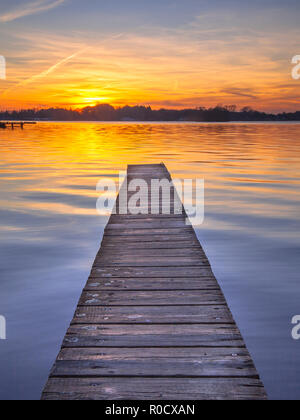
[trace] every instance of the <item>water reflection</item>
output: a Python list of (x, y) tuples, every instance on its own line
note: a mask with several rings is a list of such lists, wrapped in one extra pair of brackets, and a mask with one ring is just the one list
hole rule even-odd
[(42, 123), (24, 130), (0, 131), (1, 156), (0, 161), (0, 250), (1, 278), (0, 313), (6, 316), (8, 340), (0, 342), (1, 360), (0, 398), (38, 398), (71, 317), (99, 244), (107, 220), (96, 213), (96, 185), (101, 177), (115, 177), (131, 163), (157, 163), (164, 161), (174, 177), (205, 177), (206, 190), (205, 223), (197, 232), (210, 258), (215, 272), (246, 340), (271, 397), (276, 398), (300, 398), (300, 360), (299, 343), (290, 339), (290, 318), (299, 312), (300, 226), (299, 199), (300, 153), (299, 124), (144, 124)]

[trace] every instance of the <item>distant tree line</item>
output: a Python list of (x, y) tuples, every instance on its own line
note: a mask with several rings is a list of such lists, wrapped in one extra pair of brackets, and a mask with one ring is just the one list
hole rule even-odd
[(248, 107), (238, 110), (235, 105), (229, 106), (219, 106), (212, 108), (206, 108), (202, 107), (191, 109), (183, 109), (179, 110), (173, 109), (164, 109), (154, 110), (149, 106), (134, 106), (114, 107), (108, 104), (100, 104), (95, 106), (90, 106), (76, 110), (60, 108), (36, 109), (31, 109), (15, 111), (8, 111), (0, 112), (0, 120), (34, 120), (57, 121), (183, 121), (206, 122), (252, 121), (300, 121), (300, 111), (292, 113), (284, 113), (274, 114), (256, 111)]

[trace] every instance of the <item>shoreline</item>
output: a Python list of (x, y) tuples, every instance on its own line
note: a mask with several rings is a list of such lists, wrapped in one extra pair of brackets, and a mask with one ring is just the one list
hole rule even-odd
[[(209, 122), (201, 121), (151, 121), (146, 121), (142, 120), (130, 121), (113, 120), (109, 121), (98, 121), (88, 120), (84, 121), (72, 120), (34, 120), (19, 120), (10, 120), (10, 122), (19, 123), (19, 122), (30, 123), (45, 123), (43, 124), (52, 123), (61, 123), (65, 124), (69, 123), (86, 124), (124, 124), (128, 125), (143, 124), (168, 124), (172, 125), (176, 124), (185, 125), (228, 125), (233, 124), (237, 125), (244, 124), (252, 124), (250, 125), (261, 124), (270, 125), (279, 124), (283, 125), (288, 124), (296, 125), (300, 124), (300, 121), (279, 121), (266, 121), (262, 120), (256, 121), (226, 121), (228, 122), (220, 121)], [(0, 124), (9, 121), (7, 120), (0, 120)]]

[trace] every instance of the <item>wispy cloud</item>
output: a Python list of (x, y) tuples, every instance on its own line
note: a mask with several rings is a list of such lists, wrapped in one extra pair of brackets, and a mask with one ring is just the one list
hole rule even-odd
[(55, 8), (63, 4), (66, 0), (38, 0), (31, 2), (10, 11), (0, 16), (0, 22), (8, 22), (13, 21), (20, 18), (31, 15), (44, 12)]
[(221, 92), (235, 96), (239, 96), (253, 99), (257, 99), (257, 96), (249, 92), (252, 90), (248, 89), (232, 88), (228, 88), (226, 89), (222, 89), (222, 91)]
[[(3, 84), (0, 106), (10, 108), (56, 106), (77, 107), (86, 106), (105, 101), (117, 106), (122, 105), (149, 104), (156, 107), (187, 107), (224, 105), (235, 104), (240, 108), (247, 106), (268, 110), (296, 110), (300, 104), (295, 98), (300, 91), (290, 76), (290, 60), (287, 52), (287, 44), (291, 58), (297, 50), (297, 41), (299, 37), (281, 32), (266, 38), (258, 37), (255, 41), (240, 37), (238, 32), (229, 38), (215, 36), (210, 39), (204, 38), (193, 30), (184, 32), (174, 30), (156, 29), (146, 34), (126, 32), (116, 34), (95, 32), (91, 29), (83, 30), (48, 32), (43, 29), (27, 31), (22, 27), (13, 31), (15, 50), (9, 63), (9, 77)], [(288, 59), (285, 65), (271, 58), (279, 51)], [(280, 89), (280, 85), (290, 85), (292, 88)]]

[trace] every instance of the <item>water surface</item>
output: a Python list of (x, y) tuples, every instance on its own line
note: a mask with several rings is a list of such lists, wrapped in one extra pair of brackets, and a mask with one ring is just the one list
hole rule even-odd
[(106, 219), (96, 213), (96, 185), (101, 177), (116, 177), (119, 170), (125, 170), (127, 164), (164, 162), (174, 178), (205, 178), (205, 224), (196, 232), (206, 252), (271, 398), (300, 398), (300, 342), (291, 339), (291, 318), (300, 312), (300, 228), (299, 195), (300, 153), (299, 124), (226, 124), (48, 123), (41, 123), (33, 127), (0, 131), (0, 315), (5, 315), (7, 322), (7, 341), (0, 341), (0, 399), (38, 399), (72, 316), (101, 240)]

